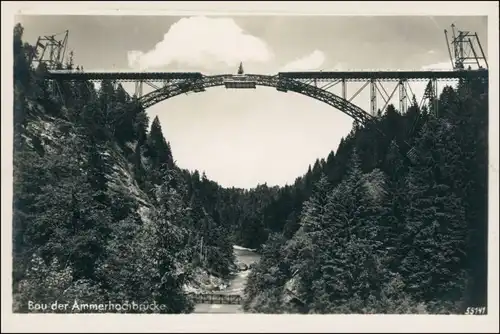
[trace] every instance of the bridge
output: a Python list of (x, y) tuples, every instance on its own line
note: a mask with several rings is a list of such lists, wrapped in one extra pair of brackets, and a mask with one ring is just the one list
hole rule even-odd
[(242, 298), (240, 295), (222, 294), (211, 293), (207, 294), (196, 294), (192, 293), (187, 296), (196, 304), (227, 304), (238, 305), (242, 304)]
[[(237, 74), (204, 75), (198, 72), (130, 72), (126, 71), (112, 72), (92, 72), (80, 70), (64, 70), (62, 66), (64, 59), (68, 37), (68, 30), (58, 39), (55, 35), (39, 37), (30, 57), (30, 62), (36, 66), (44, 64), (45, 79), (52, 83), (53, 91), (58, 93), (60, 84), (66, 81), (82, 81), (86, 82), (108, 80), (115, 82), (135, 82), (134, 98), (145, 108), (182, 94), (203, 92), (212, 87), (223, 86), (227, 89), (254, 89), (258, 86), (272, 87), (281, 92), (295, 92), (323, 102), (348, 115), (359, 124), (367, 124), (376, 119), (379, 114), (383, 113), (398, 91), (399, 112), (405, 113), (416, 96), (410, 84), (416, 82), (428, 82), (419, 104), (421, 108), (426, 102), (434, 108), (430, 109), (437, 115), (438, 111), (438, 81), (461, 80), (465, 82), (472, 80), (488, 81), (488, 64), (478, 36), (467, 31), (455, 31), (455, 26), (451, 25), (453, 35), (450, 43), (446, 29), (445, 33), (450, 60), (451, 69), (447, 71), (379, 71), (331, 71), (299, 72), (280, 72), (272, 75), (254, 74), (244, 74), (241, 63)], [(370, 107), (367, 111), (355, 104), (353, 100), (368, 86), (370, 93)], [(364, 84), (351, 95), (348, 95), (348, 85), (355, 82)], [(334, 93), (330, 90), (338, 84), (341, 88), (341, 94)], [(149, 85), (153, 90), (143, 95), (143, 85)], [(383, 85), (391, 82), (396, 83), (392, 89), (388, 89)], [(378, 108), (381, 101), (382, 107)]]
[[(397, 88), (399, 88), (399, 109), (404, 113), (411, 98), (414, 94), (409, 83), (413, 81), (429, 81), (430, 93), (427, 98), (437, 97), (437, 80), (465, 80), (477, 78), (488, 79), (488, 71), (484, 69), (477, 70), (449, 71), (352, 71), (330, 72), (281, 72), (275, 75), (245, 74), (225, 74), (208, 76), (198, 72), (85, 72), (70, 70), (49, 70), (45, 79), (57, 81), (96, 81), (109, 80), (136, 83), (135, 95), (141, 104), (146, 108), (178, 95), (191, 92), (202, 92), (211, 87), (224, 86), (229, 89), (246, 89), (261, 86), (273, 87), (282, 92), (290, 91), (308, 96), (326, 103), (343, 112), (359, 123), (368, 123), (377, 113), (377, 101), (382, 100), (384, 104), (381, 110), (385, 110), (389, 102), (393, 98)], [(371, 105), (369, 114), (351, 101), (370, 84), (371, 100)], [(365, 82), (360, 89), (349, 97), (347, 95), (347, 83), (361, 81)], [(391, 81), (398, 82), (390, 94), (382, 83)], [(329, 89), (339, 84), (342, 86), (342, 97), (332, 93)], [(142, 94), (142, 87), (144, 83), (152, 87), (153, 91), (147, 94)]]
[[(64, 81), (94, 81), (111, 80), (115, 82), (136, 82), (134, 95), (145, 108), (178, 95), (193, 92), (202, 92), (211, 87), (224, 86), (228, 89), (253, 89), (257, 86), (273, 87), (282, 92), (290, 91), (308, 96), (328, 104), (350, 116), (357, 122), (365, 124), (384, 111), (398, 89), (399, 111), (404, 113), (415, 94), (411, 88), (410, 82), (419, 81), (427, 81), (427, 86), (420, 103), (421, 107), (425, 101), (434, 102), (433, 112), (437, 112), (437, 80), (453, 80), (488, 79), (487, 61), (477, 33), (457, 30), (452, 23), (452, 38), (449, 42), (447, 30), (444, 30), (451, 66), (449, 71), (350, 71), (282, 72), (272, 75), (244, 74), (241, 62), (237, 74), (205, 75), (195, 72), (86, 72), (79, 70), (62, 70), (63, 66), (69, 31), (59, 34), (39, 37), (29, 56), (30, 62), (36, 66), (43, 64), (46, 70), (46, 78), (56, 85)], [(370, 91), (370, 108), (367, 112), (355, 104), (352, 100), (367, 87)], [(348, 84), (353, 82), (365, 82), (353, 95), (348, 96)], [(335, 94), (329, 90), (336, 85), (341, 85), (341, 94)], [(149, 85), (154, 90), (143, 95), (143, 84)], [(383, 86), (388, 82), (397, 82), (392, 91)], [(383, 103), (382, 108), (377, 105), (379, 101)], [(473, 65), (478, 69), (471, 69)]]

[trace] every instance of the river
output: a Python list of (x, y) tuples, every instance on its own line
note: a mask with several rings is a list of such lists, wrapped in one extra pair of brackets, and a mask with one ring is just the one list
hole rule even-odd
[[(197, 304), (193, 313), (244, 313), (242, 309), (242, 305), (214, 304)], [(249, 274), (251, 269), (238, 272), (231, 280), (229, 286), (225, 289), (217, 292), (217, 293), (238, 294), (243, 295), (243, 291)], [(238, 246), (233, 246), (236, 262), (244, 263), (248, 266), (256, 262), (260, 259), (260, 256), (252, 250)]]

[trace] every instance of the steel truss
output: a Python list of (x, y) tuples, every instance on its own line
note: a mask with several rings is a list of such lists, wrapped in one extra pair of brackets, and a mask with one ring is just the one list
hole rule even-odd
[[(249, 88), (257, 85), (273, 87), (280, 91), (293, 91), (327, 103), (352, 117), (356, 122), (365, 123), (383, 113), (398, 89), (399, 101), (399, 111), (405, 114), (409, 102), (416, 97), (411, 88), (410, 81), (429, 81), (420, 103), (420, 107), (427, 101), (433, 104), (433, 111), (437, 113), (437, 80), (469, 79), (481, 77), (487, 80), (489, 71), (480, 65), (479, 60), (487, 61), (477, 34), (461, 31), (455, 32), (455, 28), (452, 24), (453, 38), (450, 43), (445, 29), (448, 49), (454, 70), (450, 71), (365, 71), (307, 72), (282, 72), (272, 76), (266, 75), (243, 75), (242, 63), (239, 68), (237, 77), (228, 74), (211, 76), (205, 76), (198, 72), (87, 72), (75, 70), (62, 70), (69, 32), (49, 36), (39, 37), (30, 57), (30, 62), (44, 63), (47, 70), (47, 77), (55, 86), (62, 81), (93, 81), (110, 80), (114, 82), (125, 81), (135, 82), (135, 95), (146, 108), (161, 101), (183, 93), (200, 92), (210, 87), (221, 86), (230, 81), (250, 84)], [(368, 86), (370, 93), (370, 107), (367, 113), (352, 101)], [(348, 97), (348, 85), (352, 82), (365, 82), (352, 96)], [(474, 60), (479, 70), (463, 70), (468, 60)], [(328, 90), (340, 83), (342, 87), (341, 96)], [(384, 83), (397, 81), (397, 85), (391, 90), (385, 88)], [(143, 95), (143, 88), (145, 84), (155, 89), (150, 93)], [(455, 59), (451, 56), (450, 44), (453, 48)], [(480, 53), (476, 51), (473, 41), (477, 43)], [(380, 101), (383, 108), (378, 108)], [(58, 35), (63, 36), (57, 40)]]
[[(404, 114), (415, 96), (410, 83), (427, 81), (427, 87), (419, 104), (421, 108), (426, 102), (433, 105), (432, 110), (437, 114), (438, 80), (444, 80), (449, 81), (462, 79), (479, 78), (487, 78), (488, 73), (485, 69), (468, 71), (430, 71), (344, 72), (283, 72), (273, 76), (249, 74), (236, 76), (229, 74), (207, 76), (197, 72), (87, 72), (72, 70), (52, 70), (48, 72), (47, 79), (57, 81), (61, 80), (68, 81), (94, 81), (111, 80), (115, 82), (135, 82), (135, 88), (134, 95), (145, 108), (180, 94), (194, 92), (201, 92), (211, 87), (222, 86), (227, 82), (236, 80), (262, 86), (273, 87), (282, 92), (292, 91), (322, 101), (345, 113), (359, 123), (366, 123), (384, 112), (398, 90), (399, 104), (399, 111)], [(352, 101), (366, 88), (370, 89), (370, 108), (368, 113)], [(362, 86), (349, 96), (347, 87), (351, 83), (362, 83)], [(329, 91), (340, 83), (341, 87), (341, 96)], [(144, 85), (150, 86), (154, 90), (147, 94), (143, 94)], [(396, 83), (393, 89), (389, 89), (385, 84)], [(377, 107), (380, 101), (381, 108)]]
[[(421, 108), (427, 100), (436, 116), (438, 111), (438, 90), (437, 81), (442, 80), (467, 80), (477, 78), (488, 79), (488, 70), (483, 69), (470, 71), (382, 72), (286, 72), (271, 76), (250, 74), (242, 75), (234, 75), (228, 74), (207, 76), (197, 72), (181, 72), (177, 73), (169, 72), (91, 72), (52, 70), (47, 73), (47, 79), (54, 82), (61, 81), (94, 81), (111, 80), (115, 85), (119, 82), (135, 82), (135, 98), (145, 108), (184, 93), (197, 92), (202, 92), (211, 87), (223, 86), (228, 82), (237, 82), (243, 86), (263, 86), (272, 87), (282, 92), (292, 91), (318, 100), (330, 105), (354, 119), (359, 125), (367, 125), (373, 122), (387, 107), (398, 90), (399, 98), (399, 111), (404, 114), (415, 96), (411, 87), (410, 82), (418, 81), (423, 82), (427, 81), (427, 85), (419, 105)], [(370, 111), (367, 112), (352, 102), (368, 86), (370, 91)], [(395, 144), (412, 164), (417, 159), (414, 150), (406, 143)], [(353, 82), (362, 83), (361, 87), (349, 97), (348, 93), (348, 84)], [(339, 83), (341, 87), (341, 96), (329, 91)], [(154, 89), (149, 93), (143, 95), (143, 87), (146, 84)], [(383, 85), (389, 82), (397, 83), (391, 91)], [(377, 109), (377, 104), (380, 99), (384, 102), (381, 109)], [(375, 126), (381, 135), (385, 136), (382, 130)]]
[[(292, 72), (280, 73), (281, 76), (291, 79), (300, 81), (327, 90), (339, 84), (342, 84), (342, 97), (348, 101), (352, 101), (362, 92), (368, 88), (370, 92), (370, 107), (369, 111), (370, 115), (375, 117), (380, 113), (384, 112), (398, 90), (399, 102), (399, 112), (405, 113), (414, 96), (417, 97), (412, 88), (413, 83), (427, 81), (427, 87), (418, 106), (422, 107), (426, 103), (432, 103), (434, 112), (437, 112), (438, 81), (448, 81), (469, 80), (477, 78), (488, 79), (488, 70), (482, 70), (460, 71), (377, 71), (373, 72), (369, 71), (349, 72)], [(347, 96), (348, 84), (353, 82), (362, 83), (362, 86), (358, 89), (351, 96)], [(388, 89), (387, 84), (393, 82), (397, 83), (393, 89)], [(383, 102), (382, 108), (378, 108), (378, 102)]]
[[(415, 95), (411, 87), (411, 82), (428, 81), (427, 88), (419, 104), (421, 106), (425, 103), (436, 99), (438, 93), (437, 88), (437, 82), (441, 80), (451, 81), (462, 79), (481, 78), (488, 79), (488, 70), (473, 70), (471, 71), (456, 71), (376, 72), (284, 72), (274, 76), (262, 75), (245, 75), (243, 80), (263, 86), (274, 87), (281, 91), (292, 91), (303, 94), (322, 101), (337, 108), (352, 117), (357, 121), (365, 121), (371, 117), (375, 117), (379, 112), (383, 113), (398, 90), (400, 112), (404, 113), (412, 99)], [(229, 74), (210, 76), (206, 76), (196, 72), (90, 72), (53, 70), (48, 73), (47, 78), (53, 80), (67, 80), (74, 81), (83, 80), (94, 81), (109, 80), (125, 82), (135, 82), (135, 89), (134, 94), (148, 107), (153, 104), (183, 93), (203, 91), (207, 88), (223, 85), (225, 81), (232, 80), (233, 76)], [(359, 116), (361, 108), (357, 107), (352, 101), (367, 87), (370, 91), (370, 103), (369, 116)], [(348, 96), (348, 84), (353, 82), (364, 83), (353, 95)], [(339, 84), (342, 86), (341, 96), (328, 91)], [(144, 85), (150, 86), (154, 91), (143, 96)], [(398, 82), (394, 89), (389, 89), (386, 85), (391, 82)], [(437, 103), (433, 111), (437, 112)], [(378, 108), (380, 101), (382, 107)]]
[[(291, 91), (308, 96), (328, 104), (347, 114), (359, 123), (365, 123), (371, 120), (373, 117), (362, 109), (351, 102), (328, 91), (306, 83), (281, 77), (278, 75), (273, 76), (248, 74), (243, 77), (239, 77), (238, 80), (252, 82), (260, 86), (264, 86), (276, 88), (280, 91)], [(142, 96), (138, 95), (140, 103), (146, 108), (170, 98), (184, 93), (193, 92), (201, 92), (210, 87), (223, 86), (227, 80), (233, 80), (233, 75), (215, 75), (213, 76), (203, 76), (199, 79), (191, 80), (185, 80), (178, 82), (172, 82), (156, 89), (150, 93), (146, 94)]]
[[(236, 76), (228, 74), (209, 76), (196, 72), (184, 72), (180, 73), (162, 72), (87, 72), (76, 70), (61, 70), (64, 59), (68, 37), (68, 30), (60, 40), (56, 39), (56, 35), (39, 37), (30, 56), (30, 64), (45, 65), (46, 77), (53, 85), (54, 91), (60, 91), (59, 83), (63, 81), (95, 81), (110, 80), (115, 84), (126, 81), (135, 82), (135, 90), (134, 95), (145, 108), (180, 94), (192, 92), (201, 92), (210, 87), (222, 86), (229, 82), (226, 88), (237, 88), (261, 86), (273, 87), (282, 92), (292, 91), (321, 101), (343, 112), (354, 119), (357, 123), (366, 124), (376, 119), (378, 115), (384, 112), (398, 90), (399, 112), (406, 113), (409, 104), (416, 97), (409, 82), (418, 81), (427, 81), (427, 86), (420, 102), (420, 108), (427, 100), (436, 116), (438, 111), (438, 92), (437, 81), (442, 80), (464, 80), (477, 79), (488, 80), (488, 64), (477, 34), (461, 31), (457, 33), (452, 25), (453, 39), (449, 43), (446, 29), (445, 34), (453, 71), (373, 71), (301, 72), (282, 72), (275, 75), (243, 75), (242, 64)], [(368, 86), (370, 97), (370, 107), (368, 113), (352, 101)], [(363, 82), (362, 86), (352, 95), (348, 97), (348, 84), (353, 82)], [(339, 84), (341, 85), (341, 94), (335, 94), (329, 90)], [(143, 94), (144, 84), (153, 87), (153, 92)], [(389, 82), (397, 82), (392, 90), (383, 85)], [(486, 70), (478, 61), (483, 60), (486, 65)], [(405, 149), (407, 157), (411, 155), (411, 150)], [(471, 65), (477, 65), (478, 69), (472, 70)], [(383, 102), (382, 108), (378, 108), (378, 102)], [(449, 44), (453, 47), (453, 57)], [(470, 66), (465, 71), (465, 65)], [(474, 41), (477, 45), (477, 53)]]

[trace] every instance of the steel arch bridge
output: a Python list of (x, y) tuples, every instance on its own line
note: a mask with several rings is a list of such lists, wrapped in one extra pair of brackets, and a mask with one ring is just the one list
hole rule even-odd
[[(384, 112), (399, 87), (399, 112), (405, 113), (408, 105), (414, 95), (410, 85), (410, 81), (428, 80), (420, 105), (426, 100), (433, 103), (435, 112), (437, 113), (438, 80), (453, 80), (479, 78), (488, 81), (488, 64), (478, 36), (467, 31), (456, 31), (452, 24), (452, 41), (448, 42), (448, 32), (444, 29), (452, 70), (448, 71), (387, 71), (379, 70), (375, 71), (297, 72), (281, 72), (275, 75), (244, 74), (241, 62), (237, 75), (226, 74), (209, 76), (196, 72), (85, 72), (81, 69), (66, 71), (61, 69), (65, 56), (69, 31), (49, 36), (40, 36), (29, 54), (29, 61), (36, 66), (43, 63), (48, 71), (46, 78), (54, 83), (57, 91), (58, 82), (67, 81), (92, 81), (111, 80), (115, 82), (122, 81), (132, 81), (136, 83), (135, 95), (140, 103), (146, 108), (165, 100), (184, 93), (205, 91), (206, 88), (221, 86), (228, 88), (255, 88), (259, 86), (273, 87), (282, 92), (292, 91), (315, 99), (330, 105), (354, 119), (357, 123), (366, 124), (373, 120), (379, 111)], [(368, 85), (370, 92), (370, 109), (368, 113), (351, 101)], [(362, 87), (348, 99), (347, 93), (347, 82), (365, 81)], [(390, 95), (381, 82), (398, 82)], [(343, 84), (341, 96), (328, 90), (339, 83)], [(142, 93), (143, 83), (153, 87), (153, 91), (144, 95)], [(380, 98), (385, 102), (381, 109), (377, 108), (377, 102)], [(479, 62), (484, 61), (486, 68)], [(479, 69), (472, 70), (471, 65)], [(158, 81), (163, 84), (158, 86)], [(319, 81), (323, 86), (318, 86)]]
[[(145, 108), (181, 94), (192, 92), (202, 92), (211, 87), (224, 86), (229, 89), (249, 89), (263, 86), (275, 88), (279, 91), (284, 92), (290, 91), (304, 95), (323, 102), (335, 108), (353, 118), (357, 123), (366, 124), (375, 119), (377, 111), (377, 97), (383, 99), (385, 105), (381, 108), (383, 112), (399, 87), (399, 110), (404, 113), (413, 93), (409, 81), (428, 81), (428, 90), (421, 103), (425, 100), (437, 97), (437, 80), (453, 80), (477, 78), (488, 79), (488, 70), (481, 69), (466, 71), (372, 71), (322, 72), (281, 72), (275, 75), (241, 74), (204, 75), (198, 72), (86, 72), (71, 70), (49, 70), (45, 78), (54, 82), (69, 81), (97, 81), (108, 80), (135, 83), (135, 96)], [(370, 113), (364, 110), (351, 101), (368, 85), (370, 86)], [(349, 82), (364, 82), (363, 86), (349, 98), (347, 95), (347, 86)], [(396, 82), (397, 84), (389, 95), (381, 82)], [(328, 90), (338, 84), (342, 85), (342, 97)], [(146, 94), (142, 94), (143, 84), (149, 85), (154, 90)]]
[[(203, 92), (208, 88), (220, 86), (224, 86), (229, 89), (251, 89), (260, 86), (272, 87), (282, 92), (292, 91), (315, 99), (330, 105), (354, 119), (356, 123), (362, 125), (375, 124), (375, 129), (384, 137), (385, 133), (376, 124), (378, 110), (384, 111), (399, 87), (399, 94), (400, 112), (404, 113), (413, 95), (409, 81), (427, 81), (427, 88), (421, 101), (420, 106), (425, 101), (433, 102), (433, 109), (437, 116), (438, 80), (466, 80), (476, 79), (488, 81), (488, 69), (478, 69), (476, 70), (426, 71), (363, 71), (333, 72), (281, 72), (275, 75), (242, 74), (204, 75), (198, 72), (87, 72), (71, 70), (49, 70), (46, 74), (46, 79), (54, 83), (56, 88), (60, 82), (69, 81), (98, 81), (109, 80), (115, 82), (134, 82), (136, 87), (134, 96), (141, 105), (146, 108), (173, 97), (190, 92)], [(370, 89), (370, 114), (350, 101), (369, 85)], [(416, 159), (414, 151), (408, 143), (404, 142), (396, 145), (411, 163)], [(347, 95), (347, 82), (364, 82), (361, 88), (348, 99)], [(390, 95), (381, 82), (397, 82)], [(342, 97), (328, 90), (339, 83), (342, 87)], [(147, 94), (142, 95), (142, 87), (144, 83), (155, 89)], [(382, 109), (377, 109), (377, 97), (381, 97), (385, 103)]]
[(255, 88), (255, 86), (262, 86), (271, 87), (283, 92), (292, 91), (315, 99), (323, 102), (345, 113), (359, 123), (368, 123), (373, 117), (361, 108), (356, 105), (329, 91), (300, 81), (282, 77), (278, 75), (271, 76), (267, 75), (248, 74), (243, 76), (225, 75), (202, 76), (198, 79), (192, 80), (186, 80), (176, 83), (168, 84), (145, 95), (139, 98), (140, 103), (146, 108), (165, 100), (184, 93), (193, 92), (201, 92), (208, 88), (220, 86), (224, 86), (229, 87), (232, 83), (236, 87)]
[[(467, 31), (457, 31), (452, 23), (452, 41), (448, 41), (448, 32), (444, 29), (452, 71), (380, 71), (318, 72), (286, 72), (275, 75), (259, 75), (251, 74), (243, 75), (243, 67), (241, 63), (236, 76), (227, 74), (208, 76), (195, 72), (170, 73), (166, 72), (90, 72), (61, 70), (65, 57), (69, 31), (47, 36), (40, 36), (29, 54), (29, 62), (37, 66), (43, 63), (48, 71), (47, 79), (57, 81), (90, 80), (134, 81), (136, 85), (135, 95), (145, 108), (162, 101), (183, 93), (203, 91), (207, 88), (225, 85), (228, 88), (253, 88), (257, 85), (271, 87), (283, 92), (290, 91), (305, 95), (328, 104), (350, 116), (357, 122), (364, 124), (372, 120), (377, 113), (377, 97), (381, 97), (386, 102), (381, 110), (383, 112), (399, 86), (399, 111), (405, 113), (407, 103), (412, 97), (407, 91), (410, 80), (430, 80), (421, 103), (426, 99), (435, 103), (434, 108), (437, 113), (437, 80), (481, 77), (487, 80), (488, 74), (488, 64), (478, 36)], [(350, 101), (370, 83), (370, 111), (366, 112)], [(346, 95), (347, 87), (346, 82), (367, 81), (349, 100)], [(381, 81), (399, 81), (390, 95), (383, 86)], [(327, 90), (340, 82), (342, 83), (342, 97)], [(142, 83), (152, 86), (156, 90), (143, 96)], [(163, 87), (157, 87), (153, 82), (163, 81)], [(321, 88), (316, 85), (318, 81), (325, 83)], [(479, 70), (470, 70), (471, 65), (477, 66)], [(480, 61), (484, 61), (486, 68), (483, 67)], [(465, 70), (467, 64), (469, 69)]]
[[(145, 108), (178, 95), (191, 92), (202, 92), (211, 87), (224, 86), (228, 88), (246, 89), (261, 86), (273, 87), (282, 92), (292, 91), (326, 103), (353, 118), (356, 123), (365, 125), (376, 119), (377, 113), (384, 112), (399, 87), (399, 111), (404, 114), (415, 95), (410, 86), (410, 81), (428, 81), (419, 106), (425, 101), (432, 102), (434, 113), (438, 114), (438, 81), (477, 80), (488, 81), (488, 64), (478, 36), (466, 31), (456, 31), (452, 24), (452, 42), (448, 41), (447, 30), (445, 33), (452, 71), (408, 71), (378, 70), (374, 71), (296, 72), (281, 72), (274, 75), (243, 74), (242, 63), (237, 74), (207, 75), (197, 72), (85, 72), (81, 69), (73, 70), (62, 70), (69, 32), (65, 31), (61, 40), (55, 37), (59, 34), (39, 37), (29, 56), (29, 62), (35, 66), (45, 64), (45, 80), (51, 81), (54, 92), (60, 91), (59, 84), (65, 81), (95, 81), (110, 80), (115, 83), (124, 81), (135, 82), (135, 98)], [(370, 89), (370, 108), (368, 113), (351, 101), (366, 87)], [(351, 97), (347, 97), (347, 85), (351, 82), (365, 82)], [(384, 82), (398, 82), (390, 94), (383, 86)], [(339, 95), (328, 90), (340, 83), (343, 91)], [(142, 89), (144, 83), (155, 89), (143, 96)], [(377, 108), (377, 102), (381, 98), (384, 102), (383, 108)], [(375, 128), (383, 135), (385, 134), (376, 126)], [(473, 70), (471, 66), (478, 67)]]

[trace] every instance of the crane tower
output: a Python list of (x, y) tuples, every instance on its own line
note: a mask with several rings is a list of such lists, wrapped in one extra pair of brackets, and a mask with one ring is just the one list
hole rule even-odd
[(450, 42), (447, 29), (444, 30), (446, 40), (451, 63), (454, 70), (481, 69), (488, 68), (488, 63), (477, 33), (472, 33), (468, 31), (462, 31), (460, 30), (456, 31), (454, 23), (451, 26), (452, 34)]

